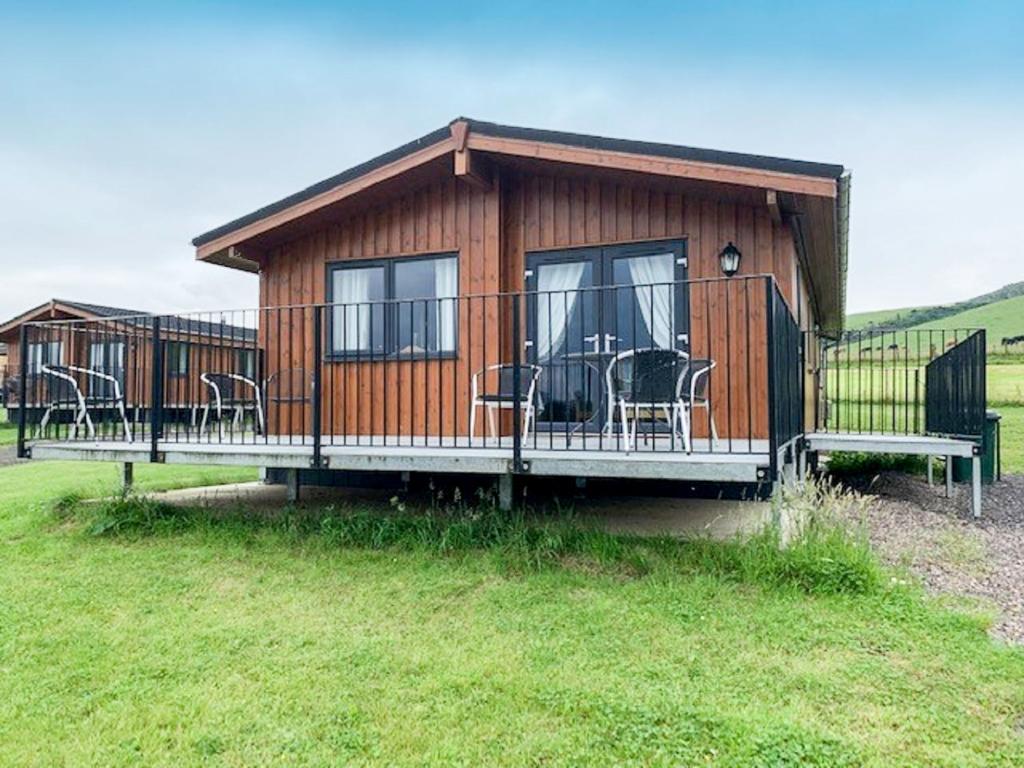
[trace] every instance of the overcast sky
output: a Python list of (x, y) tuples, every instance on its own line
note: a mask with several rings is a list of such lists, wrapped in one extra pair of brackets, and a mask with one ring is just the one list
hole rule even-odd
[(0, 320), (55, 296), (157, 311), (250, 307), (257, 302), (255, 277), (194, 261), (191, 237), (464, 115), (505, 123), (841, 163), (853, 170), (849, 305), (851, 311), (954, 301), (1024, 278), (1024, 217), (1018, 192), (1024, 164), (1024, 3), (827, 3), (590, 3), (574, 6), (519, 1), (494, 14), (479, 3), (373, 4), (373, 11), (323, 3), (169, 4), (33, 4), (0, 6)]

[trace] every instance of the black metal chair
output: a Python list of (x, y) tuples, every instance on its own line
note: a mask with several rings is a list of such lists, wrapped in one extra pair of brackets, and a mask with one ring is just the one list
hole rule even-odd
[(218, 423), (219, 438), (223, 439), (224, 412), (232, 412), (232, 428), (242, 431), (246, 410), (252, 409), (254, 413), (255, 427), (257, 434), (264, 433), (264, 420), (261, 389), (254, 380), (237, 373), (207, 372), (200, 375), (200, 379), (208, 389), (208, 398), (203, 407), (203, 412), (200, 428), (200, 435), (205, 431), (210, 418), (211, 408)]
[[(472, 376), (471, 387), (470, 436), (476, 435), (476, 417), (478, 408), (486, 408), (488, 420), (489, 433), (492, 438), (497, 436), (495, 412), (502, 409), (512, 409), (516, 408), (515, 389), (515, 376), (516, 366), (512, 364), (494, 364), (479, 370)], [(542, 368), (536, 365), (523, 364), (519, 366), (520, 386), (520, 399), (519, 406), (523, 413), (523, 436), (527, 437), (535, 426), (537, 411), (543, 407), (537, 385)], [(494, 380), (496, 373), (497, 387), (495, 391), (488, 391), (488, 379)]]
[[(44, 432), (54, 412), (67, 407), (73, 408), (73, 436), (77, 438), (79, 430), (84, 426), (91, 440), (96, 438), (95, 427), (89, 412), (89, 407), (113, 405), (117, 411), (124, 428), (125, 436), (129, 442), (133, 442), (133, 437), (126, 413), (123, 393), (120, 383), (116, 377), (97, 370), (77, 366), (43, 365), (41, 371), (46, 378), (45, 384), (47, 408), (40, 422), (40, 431)], [(101, 382), (103, 394), (87, 397), (74, 374), (80, 374), (88, 379)]]
[[(714, 361), (703, 359), (691, 359), (684, 351), (667, 349), (624, 350), (609, 363), (606, 374), (606, 384), (609, 394), (609, 424), (614, 426), (616, 415), (621, 423), (627, 451), (631, 451), (636, 441), (636, 433), (641, 411), (648, 411), (652, 422), (656, 422), (661, 414), (667, 426), (680, 437), (687, 453), (692, 452), (691, 415), (693, 408), (706, 408), (710, 417), (710, 402), (708, 391), (709, 372), (715, 365)], [(717, 441), (717, 433), (712, 415), (710, 419), (713, 440)]]

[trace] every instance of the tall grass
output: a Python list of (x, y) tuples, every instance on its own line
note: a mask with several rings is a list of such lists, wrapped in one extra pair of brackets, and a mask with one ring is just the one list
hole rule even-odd
[(750, 537), (721, 541), (613, 534), (589, 525), (572, 511), (560, 507), (502, 512), (487, 493), (469, 502), (458, 499), (411, 508), (396, 497), (390, 507), (361, 505), (301, 509), (288, 506), (262, 516), (240, 507), (224, 510), (175, 507), (146, 497), (124, 496), (87, 504), (70, 499), (57, 506), (60, 515), (74, 519), (86, 533), (95, 536), (137, 537), (215, 532), (222, 535), (250, 536), (256, 530), (311, 546), (423, 552), (453, 557), (476, 553), (489, 553), (512, 571), (571, 568), (638, 578), (658, 574), (706, 574), (775, 589), (794, 589), (807, 594), (863, 594), (873, 592), (883, 583), (881, 571), (863, 532), (850, 526), (851, 510), (861, 503), (857, 496), (824, 483), (809, 483), (804, 490), (787, 492), (774, 502), (799, 524), (784, 527), (782, 517)]

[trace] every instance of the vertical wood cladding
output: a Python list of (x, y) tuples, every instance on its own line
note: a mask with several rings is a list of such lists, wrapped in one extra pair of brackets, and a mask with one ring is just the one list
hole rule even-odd
[[(459, 295), (466, 296), (522, 290), (526, 253), (563, 248), (674, 238), (686, 239), (690, 280), (709, 280), (690, 287), (692, 356), (717, 360), (712, 392), (716, 422), (723, 438), (767, 435), (767, 357), (763, 281), (722, 280), (717, 253), (731, 240), (743, 253), (739, 275), (773, 274), (795, 312), (799, 299), (802, 325), (809, 327), (810, 308), (797, 269), (792, 237), (786, 225), (773, 221), (767, 207), (694, 197), (629, 179), (615, 181), (558, 173), (535, 173), (504, 167), (492, 190), (483, 191), (444, 176), (323, 226), (265, 254), (260, 277), (260, 307), (269, 308), (324, 302), (326, 266), (329, 262), (454, 251), (459, 253)], [(501, 348), (508, 347), (507, 308), (496, 297), (463, 303), (459, 312), (459, 354), (454, 360), (324, 363), (324, 434), (467, 434), (470, 377), (475, 370), (499, 361)], [(263, 310), (260, 332), (268, 372), (290, 368), (312, 371), (312, 315), (309, 310)], [(271, 430), (283, 429), (288, 412), (295, 428), (309, 419), (308, 404), (276, 409), (269, 404)], [(704, 436), (707, 430), (698, 417), (694, 434)]]

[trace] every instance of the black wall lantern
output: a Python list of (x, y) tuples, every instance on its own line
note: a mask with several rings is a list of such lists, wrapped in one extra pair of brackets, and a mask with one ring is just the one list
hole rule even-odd
[(719, 254), (720, 264), (722, 271), (727, 277), (731, 277), (737, 273), (742, 255), (739, 249), (730, 241)]

